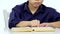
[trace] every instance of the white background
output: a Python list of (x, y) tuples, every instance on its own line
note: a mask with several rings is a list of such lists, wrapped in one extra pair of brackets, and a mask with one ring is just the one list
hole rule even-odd
[[(9, 33), (4, 31), (5, 25), (4, 19), (3, 10), (8, 10), (6, 11), (11, 12), (11, 10), (15, 5), (23, 3), (28, 0), (0, 0), (0, 34), (9, 34)], [(60, 0), (44, 0), (43, 4), (47, 5), (46, 6), (54, 8), (60, 13)]]

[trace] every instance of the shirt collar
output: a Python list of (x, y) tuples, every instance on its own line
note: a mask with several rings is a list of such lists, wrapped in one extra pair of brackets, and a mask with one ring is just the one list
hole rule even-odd
[[(44, 10), (46, 6), (42, 4), (41, 4), (38, 9), (37, 12), (38, 13), (39, 12), (44, 13)], [(29, 1), (25, 2), (24, 10), (29, 10), (28, 6), (28, 2)]]
[(28, 2), (29, 1), (25, 2), (24, 10), (28, 10)]

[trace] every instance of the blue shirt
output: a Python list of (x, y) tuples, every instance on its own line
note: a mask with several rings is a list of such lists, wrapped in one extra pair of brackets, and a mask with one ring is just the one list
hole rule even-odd
[(58, 13), (55, 9), (48, 7), (44, 6), (46, 5), (41, 4), (38, 9), (35, 13), (36, 14), (32, 14), (28, 7), (28, 2), (26, 2), (20, 5), (16, 5), (13, 9), (12, 7), (12, 12), (10, 13), (9, 24), (9, 28), (16, 27), (16, 23), (17, 24), (21, 21), (27, 21), (36, 20), (34, 19), (40, 20), (40, 23), (47, 22), (47, 23), (51, 22), (60, 21), (60, 13)]

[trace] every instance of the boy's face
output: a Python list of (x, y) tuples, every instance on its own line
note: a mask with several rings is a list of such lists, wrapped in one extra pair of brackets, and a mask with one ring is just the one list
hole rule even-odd
[(30, 4), (34, 7), (38, 7), (42, 4), (43, 0), (28, 0)]

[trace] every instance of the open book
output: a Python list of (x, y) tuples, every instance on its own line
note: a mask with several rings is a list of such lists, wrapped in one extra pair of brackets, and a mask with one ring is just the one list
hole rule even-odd
[(54, 32), (55, 30), (55, 28), (51, 27), (13, 27), (11, 30), (11, 31), (16, 32)]

